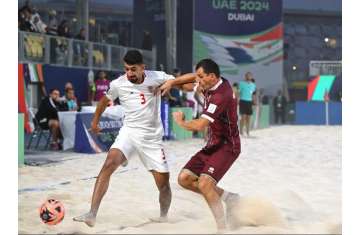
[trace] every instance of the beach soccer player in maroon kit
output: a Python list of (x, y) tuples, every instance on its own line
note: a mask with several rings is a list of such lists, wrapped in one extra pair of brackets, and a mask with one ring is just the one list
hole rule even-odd
[(202, 91), (205, 99), (205, 105), (204, 110), (199, 118), (189, 121), (184, 121), (184, 114), (181, 112), (174, 112), (173, 115), (175, 122), (184, 129), (192, 131), (200, 131), (209, 127), (207, 144), (188, 161), (181, 171), (178, 177), (178, 183), (184, 188), (203, 195), (216, 221), (218, 232), (221, 233), (226, 230), (226, 218), (223, 206), (221, 201), (225, 202), (227, 213), (233, 203), (239, 198), (238, 194), (228, 192), (218, 187), (217, 184), (229, 169), (239, 155), (241, 150), (239, 133), (238, 129), (237, 102), (236, 97), (229, 82), (225, 79), (221, 77), (218, 65), (212, 59), (203, 59), (196, 66), (196, 77), (186, 76), (182, 78), (169, 81), (160, 87), (164, 95), (171, 87), (197, 81), (200, 90)]

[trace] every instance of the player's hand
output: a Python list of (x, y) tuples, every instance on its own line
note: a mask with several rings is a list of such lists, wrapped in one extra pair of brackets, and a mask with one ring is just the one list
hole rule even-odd
[(161, 91), (161, 95), (163, 96), (168, 93), (169, 93), (173, 85), (173, 80), (168, 80), (159, 87), (159, 91)]
[(184, 120), (184, 113), (179, 111), (175, 112), (173, 112), (173, 115), (172, 113), (175, 122), (179, 124), (180, 123)]
[(89, 131), (97, 135), (101, 133), (101, 128), (96, 124), (95, 123), (91, 123), (91, 127), (90, 127)]

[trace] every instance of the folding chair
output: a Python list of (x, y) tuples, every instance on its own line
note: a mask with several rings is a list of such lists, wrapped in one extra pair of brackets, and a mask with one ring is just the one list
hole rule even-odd
[(31, 107), (29, 110), (30, 118), (31, 116), (32, 120), (34, 125), (34, 129), (32, 133), (31, 134), (29, 141), (26, 148), (29, 149), (30, 149), (32, 142), (34, 138), (37, 138), (37, 143), (36, 141), (35, 149), (37, 149), (41, 140), (42, 137), (45, 137), (46, 141), (46, 143), (44, 147), (44, 150), (48, 149), (50, 142), (51, 137), (51, 133), (49, 129), (43, 129), (40, 125), (36, 118), (32, 109)]

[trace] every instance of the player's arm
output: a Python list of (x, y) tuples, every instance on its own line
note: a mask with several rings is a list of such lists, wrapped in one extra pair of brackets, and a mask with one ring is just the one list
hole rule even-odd
[(168, 80), (160, 86), (161, 95), (163, 95), (169, 92), (171, 88), (176, 87), (174, 86), (179, 86), (190, 83), (194, 83), (196, 80), (196, 74), (194, 73), (189, 73), (185, 74), (175, 78), (175, 79)]
[(195, 83), (186, 83), (188, 84), (184, 84), (175, 86), (177, 88), (187, 92), (190, 92), (194, 91)]
[(93, 117), (91, 124), (91, 131), (92, 131), (96, 134), (100, 132), (101, 129), (98, 126), (98, 125), (101, 115), (105, 110), (110, 100), (105, 94), (100, 100), (97, 105), (96, 110)]
[(184, 120), (184, 114), (181, 112), (174, 112), (173, 115), (173, 117), (176, 123), (181, 127), (187, 130), (192, 131), (203, 131), (210, 123), (210, 121), (208, 119), (200, 117), (200, 118), (187, 121)]

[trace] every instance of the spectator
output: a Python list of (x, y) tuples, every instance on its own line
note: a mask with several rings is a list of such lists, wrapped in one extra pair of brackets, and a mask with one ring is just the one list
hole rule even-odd
[(23, 7), (19, 9), (18, 15), (18, 19), (19, 29), (24, 31), (31, 32), (46, 33), (47, 26), (41, 19), (40, 15), (36, 12), (35, 8), (32, 8), (29, 3), (30, 2), (26, 2), (26, 3)]
[(42, 33), (46, 33), (47, 31), (47, 26), (41, 19), (40, 15), (36, 12), (34, 12), (31, 16), (30, 22), (33, 26), (35, 30), (35, 32)]
[(73, 84), (71, 82), (67, 82), (64, 87), (64, 96), (63, 96), (58, 99), (62, 102), (66, 103), (66, 91), (69, 89), (74, 89)]
[(71, 36), (70, 37), (70, 32), (68, 24), (69, 23), (65, 20), (63, 20), (58, 27), (57, 34), (58, 32), (58, 36), (70, 38)]
[[(80, 42), (75, 40), (73, 44), (74, 50), (74, 63), (78, 65), (82, 65), (86, 66), (87, 64), (87, 50), (85, 47), (83, 42)], [(76, 35), (75, 39), (84, 41), (86, 38), (85, 36), (86, 32), (84, 28), (81, 28), (79, 32), (80, 33)]]
[(65, 85), (65, 91), (68, 89), (74, 89), (74, 88), (71, 82), (67, 82)]
[(68, 60), (68, 53), (69, 55), (68, 47), (68, 43), (65, 39), (61, 38), (51, 38), (51, 45), (52, 43), (55, 47), (55, 59), (54, 57), (56, 65), (57, 64), (66, 64)]
[(259, 101), (260, 101), (262, 105), (269, 105), (269, 96), (265, 94), (265, 92), (263, 88), (262, 87), (259, 91)]
[(56, 16), (57, 14), (55, 10), (50, 10), (48, 14), (49, 14), (49, 20), (47, 29), (47, 33), (50, 35), (52, 35), (56, 36), (57, 34), (58, 22)]
[(104, 96), (105, 92), (109, 89), (110, 83), (110, 82), (107, 78), (107, 76), (105, 72), (104, 71), (100, 71), (98, 75), (99, 77), (95, 82), (95, 87), (96, 91), (95, 92), (95, 101), (100, 101), (100, 99)]
[(81, 28), (79, 32), (80, 33), (76, 35), (75, 39), (81, 40), (85, 40), (86, 39), (85, 34), (86, 33), (85, 28)]
[(254, 93), (256, 89), (256, 85), (252, 81), (253, 78), (251, 73), (247, 72), (245, 75), (245, 81), (241, 81), (240, 84), (240, 90), (239, 88), (240, 96), (240, 100), (239, 105), (241, 117), (240, 124), (240, 134), (243, 135), (243, 131), (244, 125), (246, 128), (246, 132), (249, 137), (250, 127), (250, 122), (251, 116), (253, 112), (252, 107), (254, 100), (253, 101), (254, 95)]
[(286, 121), (285, 118), (286, 111), (287, 101), (281, 90), (279, 90), (277, 96), (274, 98), (273, 103), (274, 110), (275, 116), (275, 123), (277, 124), (281, 121), (282, 124), (285, 124)]
[(44, 98), (41, 102), (38, 111), (35, 116), (35, 117), (39, 124), (42, 129), (50, 129), (51, 134), (52, 136), (51, 149), (53, 150), (57, 150), (61, 149), (60, 142), (60, 137), (61, 135), (58, 114), (58, 110), (60, 110), (60, 106), (61, 106), (59, 98), (60, 94), (59, 90), (55, 89), (52, 89), (49, 96)]
[(18, 13), (18, 21), (19, 29), (22, 31), (30, 32), (34, 32), (36, 31), (33, 25), (30, 23), (32, 14), (31, 11), (30, 7), (26, 6), (25, 6), (21, 8)]
[(143, 30), (143, 38), (142, 45), (142, 49), (147, 50), (152, 50), (152, 48), (153, 44), (151, 35), (149, 31), (145, 30), (144, 32)]
[(76, 97), (75, 96), (74, 89), (70, 88), (69, 88), (65, 90), (65, 95), (67, 107), (68, 112), (69, 111), (80, 111), (80, 106), (78, 102)]

